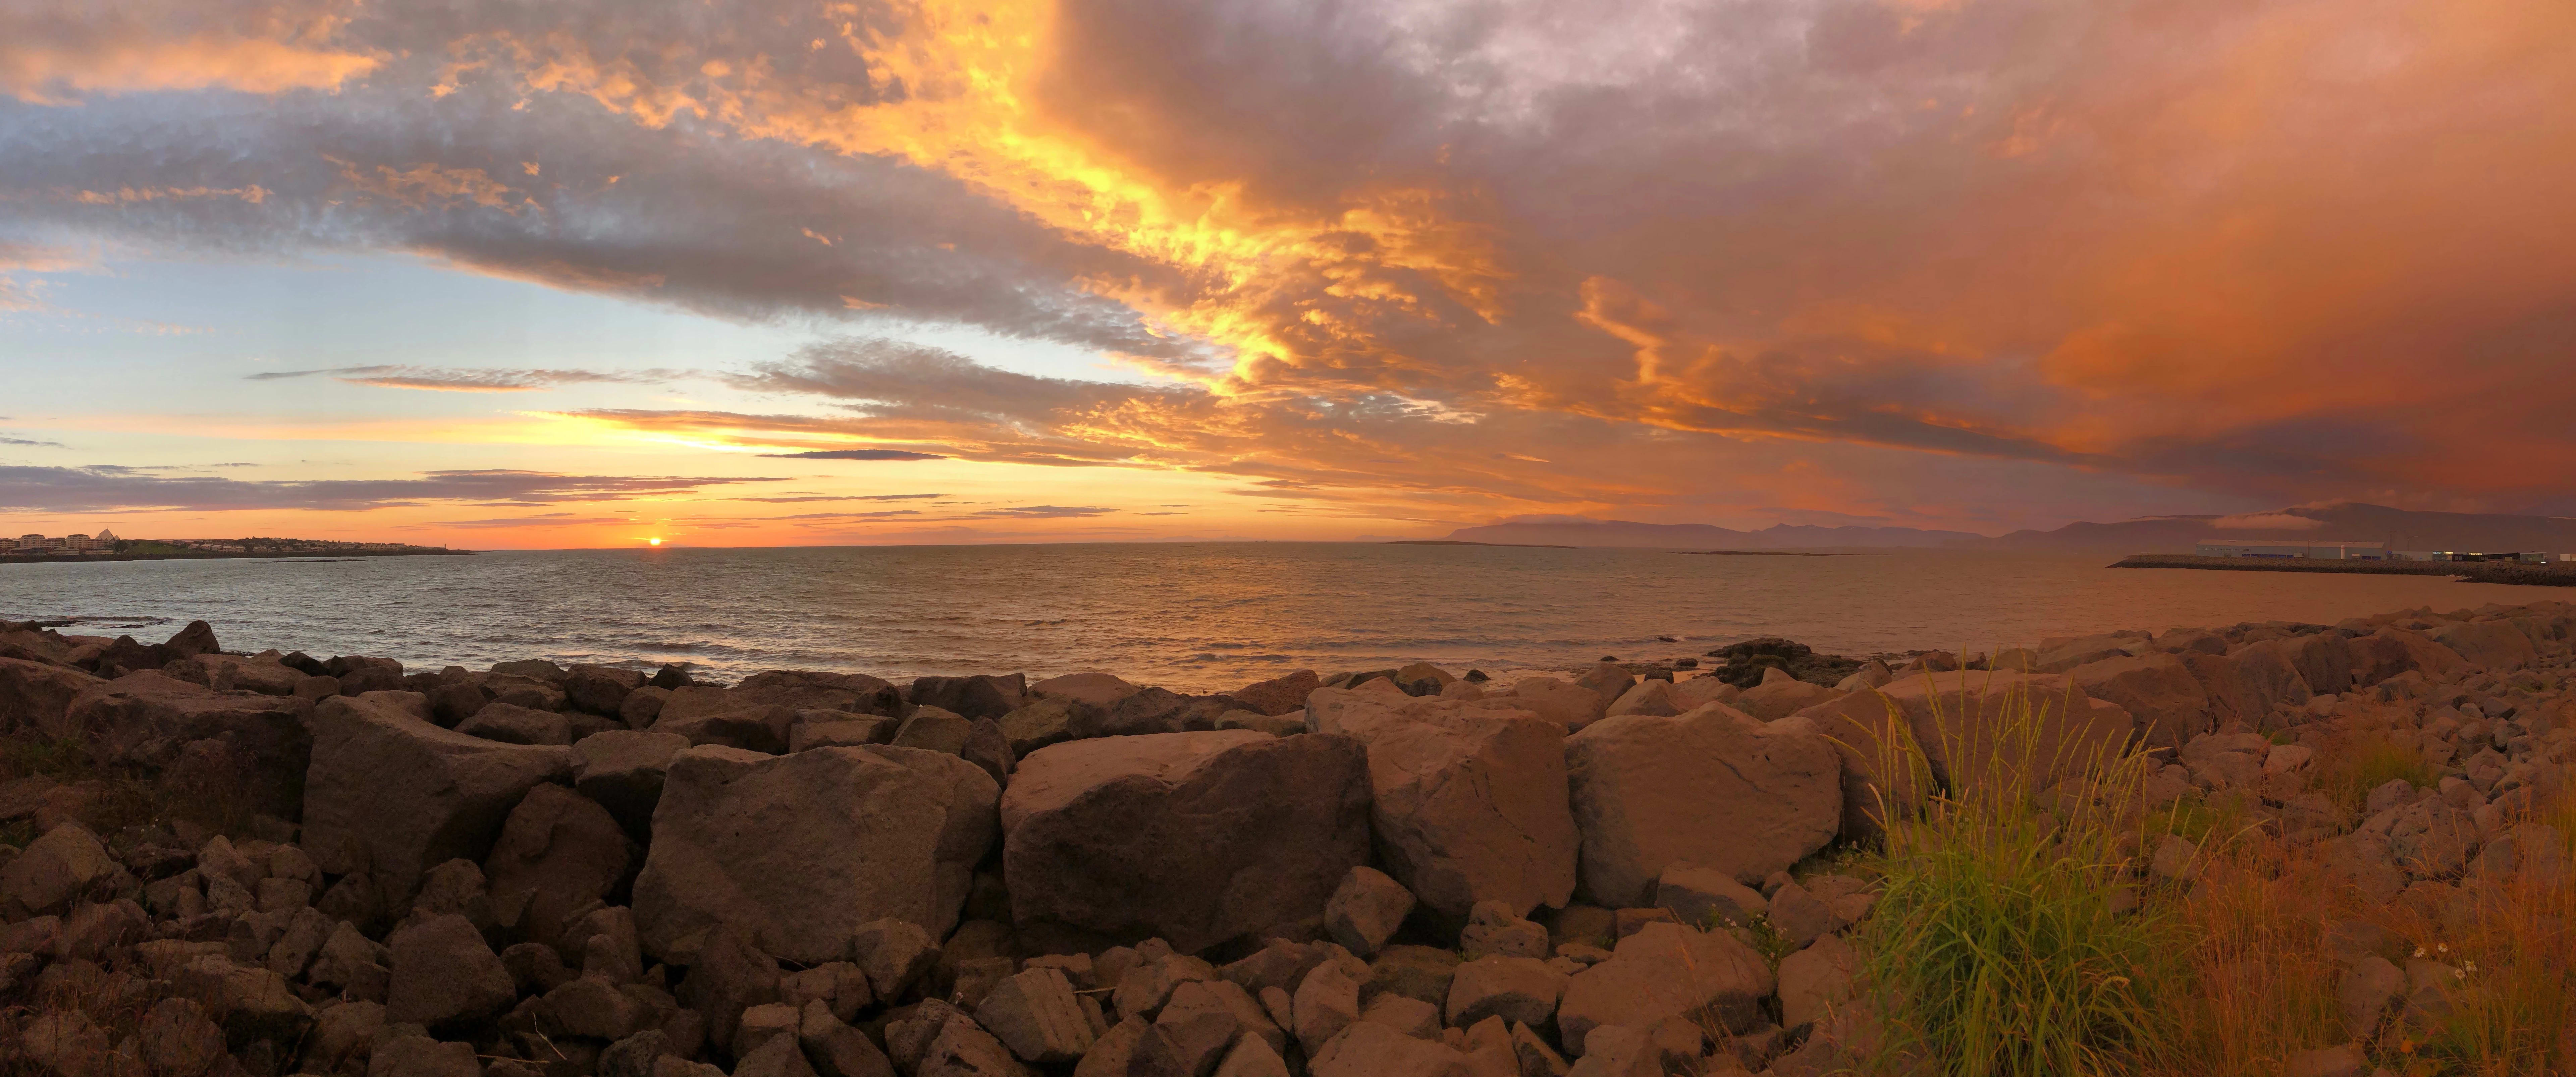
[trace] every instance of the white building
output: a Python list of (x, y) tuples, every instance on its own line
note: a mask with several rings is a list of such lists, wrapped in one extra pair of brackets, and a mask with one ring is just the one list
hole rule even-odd
[(2387, 560), (2390, 556), (2383, 543), (2344, 542), (2340, 541), (2261, 542), (2202, 541), (2196, 544), (2195, 555), (2205, 557), (2237, 558), (2354, 560)]

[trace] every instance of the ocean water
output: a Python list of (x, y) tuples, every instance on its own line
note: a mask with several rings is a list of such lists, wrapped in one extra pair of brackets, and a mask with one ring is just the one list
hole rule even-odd
[(652, 666), (675, 661), (726, 679), (777, 667), (865, 672), (897, 680), (925, 674), (1103, 671), (1180, 690), (1221, 690), (1307, 666), (1328, 674), (1422, 660), (1494, 673), (1565, 669), (1609, 655), (1635, 661), (1690, 656), (1748, 636), (1783, 635), (1832, 653), (1867, 654), (1930, 648), (1985, 650), (2098, 631), (2280, 620), (2319, 622), (2427, 605), (2440, 610), (2571, 596), (2565, 589), (2458, 583), (2435, 577), (2107, 569), (2110, 556), (1901, 550), (1833, 556), (1714, 556), (1643, 550), (1304, 543), (1214, 543), (511, 552), (323, 561), (161, 561), (0, 565), (0, 619), (82, 618), (78, 632), (160, 639), (191, 618), (210, 621), (227, 649), (392, 656), (414, 669), (528, 658)]

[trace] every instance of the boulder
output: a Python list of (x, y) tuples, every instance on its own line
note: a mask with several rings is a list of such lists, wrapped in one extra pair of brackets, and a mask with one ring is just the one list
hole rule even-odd
[(1685, 710), (1676, 703), (1673, 681), (1654, 679), (1640, 682), (1625, 693), (1608, 707), (1605, 716), (1613, 717), (1635, 714), (1654, 716), (1674, 716)]
[(678, 753), (671, 761), (645, 864), (634, 887), (637, 924), (647, 953), (665, 958), (720, 921), (747, 929), (765, 950), (779, 957), (809, 964), (844, 959), (859, 926), (885, 917), (911, 921), (942, 937), (954, 926), (975, 866), (991, 843), (997, 786), (981, 769), (953, 755), (887, 746), (822, 748), (775, 758), (740, 749), (704, 746)]
[(1465, 962), (1456, 969), (1444, 1006), (1446, 1021), (1452, 1027), (1465, 1028), (1492, 1016), (1509, 1022), (1543, 1025), (1553, 1017), (1569, 977), (1538, 958), (1494, 955)]
[(1075, 1062), (1089, 1049), (1097, 1037), (1077, 1000), (1072, 984), (1060, 969), (1040, 966), (1006, 977), (989, 992), (976, 1008), (976, 1020), (1023, 1061), (1050, 1065)]
[(471, 921), (462, 915), (445, 914), (416, 921), (394, 932), (386, 941), (391, 953), (391, 980), (385, 1005), (387, 1021), (437, 1027), (463, 1024), (498, 1015), (516, 1001), (516, 987), (508, 971)]
[(212, 775), (227, 796), (244, 799), (255, 810), (289, 818), (297, 812), (313, 740), (306, 727), (313, 705), (303, 699), (241, 691), (218, 691), (147, 670), (85, 687), (66, 707), (63, 734), (80, 736), (94, 760), (167, 767), (196, 745), (201, 758), (221, 759), (230, 773)]
[(1612, 662), (1600, 662), (1578, 672), (1572, 683), (1595, 693), (1605, 708), (1623, 696), (1635, 682), (1635, 677), (1624, 668)]
[(0, 908), (14, 905), (37, 915), (63, 912), (96, 882), (121, 870), (94, 833), (78, 822), (64, 822), (48, 830), (0, 868)]
[(1778, 969), (1778, 991), (1782, 1013), (1781, 1026), (1791, 1031), (1823, 1020), (1853, 996), (1853, 984), (1863, 965), (1857, 952), (1838, 935), (1826, 935), (1805, 948), (1782, 959)]
[(1291, 1030), (1310, 1058), (1360, 1017), (1359, 984), (1337, 964), (1325, 961), (1306, 974), (1293, 993), (1292, 1012), (1294, 1026)]
[(1069, 696), (1050, 696), (1040, 698), (1013, 711), (1001, 720), (1002, 730), (1015, 758), (1023, 757), (1040, 748), (1074, 738), (1078, 729), (1096, 729), (1105, 722), (1105, 712), (1097, 706)]
[(1458, 1077), (1465, 1073), (1465, 1055), (1441, 1042), (1415, 1038), (1378, 1022), (1354, 1022), (1339, 1036), (1322, 1046), (1310, 1063), (1309, 1071), (1316, 1077)]
[(1540, 676), (1517, 680), (1505, 698), (1512, 700), (1512, 705), (1564, 725), (1569, 732), (1579, 730), (1604, 716), (1607, 706), (1597, 692), (1556, 677)]
[(70, 736), (75, 729), (66, 721), (71, 703), (80, 693), (109, 682), (69, 667), (0, 656), (0, 735), (29, 729), (50, 737)]
[(2181, 659), (2207, 692), (2213, 714), (2212, 725), (2223, 725), (2232, 719), (2261, 730), (2275, 728), (2274, 708), (2303, 706), (2314, 694), (2277, 640), (2237, 647), (2227, 655), (2185, 654)]
[(1606, 1024), (1645, 1028), (1668, 1017), (1703, 1013), (1731, 1032), (1749, 1032), (1765, 1020), (1758, 1003), (1774, 992), (1775, 976), (1760, 954), (1725, 932), (1705, 933), (1672, 923), (1654, 923), (1618, 942), (1612, 957), (1571, 976), (1557, 1010), (1558, 1029), (1569, 1053), (1583, 1054), (1586, 1034)]
[(689, 963), (688, 974), (675, 989), (676, 1000), (699, 1013), (705, 1021), (707, 1035), (718, 1044), (731, 1045), (738, 1034), (744, 1013), (778, 1001), (780, 974), (775, 957), (761, 948), (744, 930), (728, 923), (707, 930)]
[(2305, 634), (2278, 642), (2282, 653), (2299, 670), (2302, 679), (2315, 694), (2341, 694), (2350, 691), (2357, 654), (2342, 633), (2332, 630)]
[(596, 733), (573, 744), (575, 759), (572, 773), (575, 789), (607, 811), (632, 835), (640, 840), (649, 834), (651, 817), (660, 800), (670, 759), (690, 746), (686, 738), (673, 734), (631, 730)]
[(790, 730), (803, 711), (839, 711), (857, 715), (902, 716), (906, 706), (892, 684), (865, 675), (778, 671), (755, 674), (732, 689), (690, 686), (673, 689), (655, 716), (651, 730), (686, 736), (693, 745), (718, 745), (776, 754), (788, 750)]
[(1802, 681), (1777, 667), (1766, 670), (1762, 683), (1744, 691), (1733, 707), (1763, 722), (1776, 721), (1811, 707), (1832, 701), (1843, 695), (1835, 689)]
[(333, 874), (365, 873), (384, 896), (398, 900), (410, 894), (428, 866), (459, 858), (480, 862), (491, 850), (511, 810), (532, 787), (569, 778), (574, 754), (568, 747), (514, 745), (488, 741), (439, 728), (387, 700), (340, 697), (324, 701), (315, 714), (310, 767), (305, 784), (303, 847), (322, 869)]
[(566, 673), (563, 686), (568, 704), (584, 712), (605, 717), (620, 717), (625, 701), (632, 692), (647, 685), (648, 676), (640, 671), (600, 665), (573, 665)]
[(2210, 710), (2207, 692), (2181, 659), (2169, 654), (2155, 653), (2141, 656), (2109, 658), (2073, 668), (2068, 674), (2087, 697), (2116, 703), (2132, 715), (2147, 747), (2176, 749), (2210, 728)]
[(894, 1077), (894, 1069), (881, 1048), (864, 1033), (839, 1018), (819, 999), (806, 1004), (801, 1014), (799, 1039), (805, 1053), (822, 1077)]
[(495, 702), (486, 705), (455, 726), (456, 732), (484, 739), (514, 744), (535, 745), (568, 745), (572, 743), (570, 722), (560, 713), (536, 710), (507, 703)]
[(1024, 674), (1011, 674), (1006, 676), (979, 675), (958, 677), (936, 676), (918, 678), (907, 688), (906, 697), (912, 705), (937, 707), (970, 720), (982, 718), (1000, 719), (1027, 702), (1028, 692)]
[(1144, 735), (1185, 731), (1187, 713), (1191, 704), (1191, 698), (1159, 687), (1148, 687), (1128, 695), (1103, 708), (1101, 724), (1098, 728), (1081, 727), (1073, 730), (1077, 738)]
[(1768, 903), (1762, 894), (1738, 881), (1732, 872), (1687, 862), (1669, 863), (1659, 877), (1654, 890), (1654, 905), (1671, 911), (1680, 923), (1706, 930), (1724, 922), (1750, 926), (1754, 917), (1767, 914)]
[(573, 919), (605, 899), (626, 879), (640, 852), (607, 810), (566, 787), (548, 784), (534, 786), (512, 811), (484, 868), (495, 908), (517, 910), (515, 921), (522, 938), (569, 952), (562, 935)]
[(271, 659), (211, 653), (198, 655), (175, 662), (162, 668), (164, 674), (219, 690), (242, 690), (280, 696), (296, 695), (298, 686), (308, 678), (306, 674)]
[(973, 730), (973, 722), (965, 717), (936, 706), (918, 706), (896, 731), (890, 743), (899, 747), (914, 748), (960, 756)]
[(138, 1043), (141, 1059), (158, 1077), (199, 1077), (226, 1054), (226, 1042), (221, 1028), (207, 1017), (203, 1007), (191, 999), (165, 998), (145, 1013), (138, 1030)]
[(1228, 938), (1320, 915), (1335, 886), (1368, 856), (1368, 771), (1365, 745), (1348, 737), (1316, 734), (1277, 739), (1252, 731), (1210, 731), (1073, 741), (1041, 749), (1021, 761), (1001, 805), (1005, 868), (1014, 919), (1023, 927), (1046, 922), (1127, 940), (1161, 937), (1181, 952), (1195, 952)]
[(1415, 896), (1390, 877), (1366, 866), (1354, 866), (1334, 892), (1324, 911), (1324, 927), (1333, 940), (1360, 957), (1372, 956), (1400, 926), (1415, 904)]
[(2506, 620), (2451, 622), (2427, 632), (2430, 639), (2456, 653), (2473, 669), (2506, 670), (2524, 668), (2538, 662), (2538, 652), (2529, 635)]
[(892, 743), (902, 723), (892, 718), (873, 716), (848, 716), (843, 712), (803, 711), (789, 730), (789, 752), (799, 752), (820, 747), (850, 747)]
[(1065, 698), (1074, 699), (1104, 710), (1122, 699), (1139, 691), (1138, 687), (1110, 674), (1101, 672), (1085, 672), (1058, 676), (1040, 681), (1030, 686), (1030, 694), (1042, 698)]
[(1321, 678), (1312, 670), (1299, 670), (1288, 675), (1251, 684), (1230, 694), (1242, 708), (1270, 716), (1289, 715), (1303, 710), (1311, 693), (1321, 686)]
[(1308, 729), (1355, 737), (1367, 745), (1373, 833), (1391, 873), (1428, 908), (1457, 917), (1483, 901), (1500, 900), (1522, 915), (1540, 905), (1561, 906), (1574, 890), (1577, 831), (1567, 807), (1566, 740), (1557, 723), (1501, 701), (1453, 701), (1319, 688), (1309, 699)]
[(1581, 835), (1581, 886), (1598, 903), (1614, 908), (1646, 906), (1658, 876), (1673, 862), (1692, 862), (1728, 872), (1750, 883), (1793, 864), (1832, 841), (1842, 822), (1841, 768), (1832, 745), (1803, 723), (1760, 724), (1718, 703), (1673, 717), (1629, 716), (1605, 719), (1565, 740), (1573, 819)]
[(2372, 685), (2410, 671), (2419, 671), (2433, 680), (2445, 680), (2457, 675), (2468, 664), (2456, 653), (2421, 633), (2384, 625), (2370, 634), (2349, 641), (2355, 656), (2357, 685)]

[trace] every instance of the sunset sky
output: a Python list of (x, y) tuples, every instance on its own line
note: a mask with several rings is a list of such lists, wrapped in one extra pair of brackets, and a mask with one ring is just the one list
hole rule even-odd
[(1734, 525), (1870, 523), (1980, 531), (2350, 498), (2413, 508), (2576, 514), (2576, 4), (2535, 0), (1629, 0), (1148, 0), (634, 3), (629, 0), (111, 0), (0, 6), (0, 533), (359, 538), (482, 548), (1422, 536), (1523, 515)]

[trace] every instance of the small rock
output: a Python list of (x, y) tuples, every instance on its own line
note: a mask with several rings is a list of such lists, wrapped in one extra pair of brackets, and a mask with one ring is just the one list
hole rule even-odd
[(447, 914), (428, 918), (396, 932), (388, 941), (391, 958), (387, 1019), (394, 1023), (435, 1027), (492, 1017), (507, 1009), (517, 998), (512, 976), (470, 921), (461, 915)]
[(1365, 866), (1352, 867), (1324, 909), (1326, 928), (1334, 940), (1361, 957), (1371, 956), (1391, 937), (1416, 903), (1412, 894), (1389, 876)]

